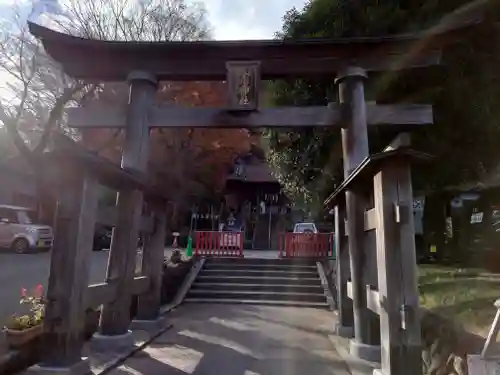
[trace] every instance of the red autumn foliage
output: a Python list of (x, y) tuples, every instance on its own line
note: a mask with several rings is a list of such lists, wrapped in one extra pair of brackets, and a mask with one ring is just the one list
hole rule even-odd
[[(152, 179), (176, 205), (178, 209), (187, 208), (194, 199), (219, 193), (223, 189), (228, 171), (237, 155), (248, 153), (254, 140), (245, 129), (187, 129), (161, 128), (151, 131), (148, 171)], [(159, 103), (169, 103), (186, 106), (222, 107), (226, 105), (226, 88), (224, 83), (216, 82), (165, 82), (160, 84), (156, 100)], [(86, 146), (97, 151), (103, 156), (119, 164), (124, 134), (117, 134), (116, 130), (107, 129), (86, 130), (83, 138)], [(108, 85), (95, 101), (126, 105), (128, 90), (124, 85)]]

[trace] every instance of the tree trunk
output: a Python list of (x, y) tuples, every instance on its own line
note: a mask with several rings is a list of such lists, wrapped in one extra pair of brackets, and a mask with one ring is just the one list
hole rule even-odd
[(48, 168), (34, 168), (36, 189), (37, 197), (37, 223), (48, 225), (54, 228), (54, 223), (56, 210), (57, 198), (53, 192), (47, 184), (46, 180), (46, 176), (42, 175), (40, 171), (46, 171)]

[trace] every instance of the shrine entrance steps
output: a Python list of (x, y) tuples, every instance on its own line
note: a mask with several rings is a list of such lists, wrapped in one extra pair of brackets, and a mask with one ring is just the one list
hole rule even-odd
[(311, 307), (328, 309), (328, 304), (315, 261), (307, 259), (275, 259), (243, 258), (215, 258), (207, 260), (188, 293), (184, 303), (214, 303), (288, 306)]

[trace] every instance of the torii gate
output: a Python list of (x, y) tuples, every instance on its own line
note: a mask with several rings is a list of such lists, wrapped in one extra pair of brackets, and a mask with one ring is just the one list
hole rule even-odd
[[(408, 159), (420, 155), (405, 148), (370, 157), (368, 143), (368, 126), (395, 126), (400, 131), (432, 123), (432, 108), (428, 105), (378, 105), (365, 103), (364, 82), (370, 74), (392, 70), (423, 68), (440, 63), (441, 46), (457, 37), (457, 30), (437, 34), (427, 33), (375, 38), (326, 39), (293, 41), (181, 42), (108, 42), (84, 39), (59, 33), (32, 23), (29, 27), (33, 35), (42, 40), (46, 52), (59, 63), (68, 75), (91, 82), (128, 81), (131, 87), (127, 108), (76, 108), (68, 110), (68, 126), (82, 130), (94, 127), (126, 128), (126, 138), (121, 168), (111, 174), (127, 174), (130, 181), (146, 173), (150, 127), (206, 127), (245, 128), (268, 127), (285, 128), (319, 126), (335, 127), (341, 130), (344, 156), (345, 181), (329, 201), (337, 202), (336, 231), (340, 243), (343, 228), (341, 219), (345, 195), (350, 269), (338, 266), (339, 316), (338, 334), (353, 336), (350, 353), (366, 359), (381, 358), (383, 375), (399, 375), (403, 371), (418, 375), (421, 370), (420, 323), (418, 317), (418, 294), (411, 208), (412, 195)], [(108, 350), (130, 345), (130, 298), (133, 293), (146, 293), (139, 318), (134, 324), (155, 325), (158, 317), (158, 286), (145, 276), (144, 280), (134, 279), (133, 262), (144, 191), (148, 187), (137, 181), (133, 187), (125, 191), (119, 186), (118, 210), (119, 217), (113, 237), (106, 282), (102, 287), (99, 301), (103, 303), (99, 332), (93, 339), (94, 345)], [(66, 248), (54, 247), (48, 295), (54, 296), (48, 301), (45, 331), (53, 336), (45, 363), (35, 371), (47, 372), (56, 367), (63, 373), (84, 373), (89, 368), (81, 358), (81, 341), (75, 316), (81, 317), (86, 306), (85, 298), (72, 298), (70, 308), (62, 310), (62, 299), (74, 297), (67, 291), (61, 291), (61, 286), (67, 285), (81, 297), (88, 286), (88, 267), (78, 268), (80, 262), (87, 263), (91, 252), (88, 242), (82, 240)], [(332, 75), (337, 77), (340, 101), (324, 107), (286, 107), (262, 109), (258, 105), (260, 81), (288, 77), (306, 77)], [(153, 105), (157, 82), (167, 80), (228, 81), (228, 108), (181, 108), (169, 105)], [(376, 229), (376, 261), (371, 262), (364, 239), (364, 230)], [(79, 234), (84, 226), (86, 235), (96, 217), (77, 209)], [(370, 205), (360, 187), (370, 184), (374, 176), (374, 209), (365, 211)], [(72, 273), (58, 269), (56, 260), (64, 251), (79, 256), (63, 255)], [(165, 225), (160, 206), (157, 217), (157, 229)], [(94, 197), (86, 184), (82, 198)], [(156, 258), (162, 234), (157, 232)], [(405, 277), (394, 282), (392, 273)], [(342, 247), (338, 258), (343, 259), (346, 252)], [(363, 276), (378, 271), (378, 277)], [(149, 266), (153, 267), (155, 256), (151, 256)], [(419, 43), (422, 39), (429, 41), (423, 45)]]

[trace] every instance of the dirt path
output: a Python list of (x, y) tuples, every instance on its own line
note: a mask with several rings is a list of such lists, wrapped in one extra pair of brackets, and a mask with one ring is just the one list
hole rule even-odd
[(111, 375), (165, 375), (184, 374), (207, 375), (349, 375), (347, 368), (327, 336), (332, 333), (333, 317), (330, 311), (302, 308), (249, 306), (245, 305), (193, 305), (186, 304), (169, 315), (174, 327), (159, 337), (143, 351), (130, 358), (121, 366), (112, 371)]

